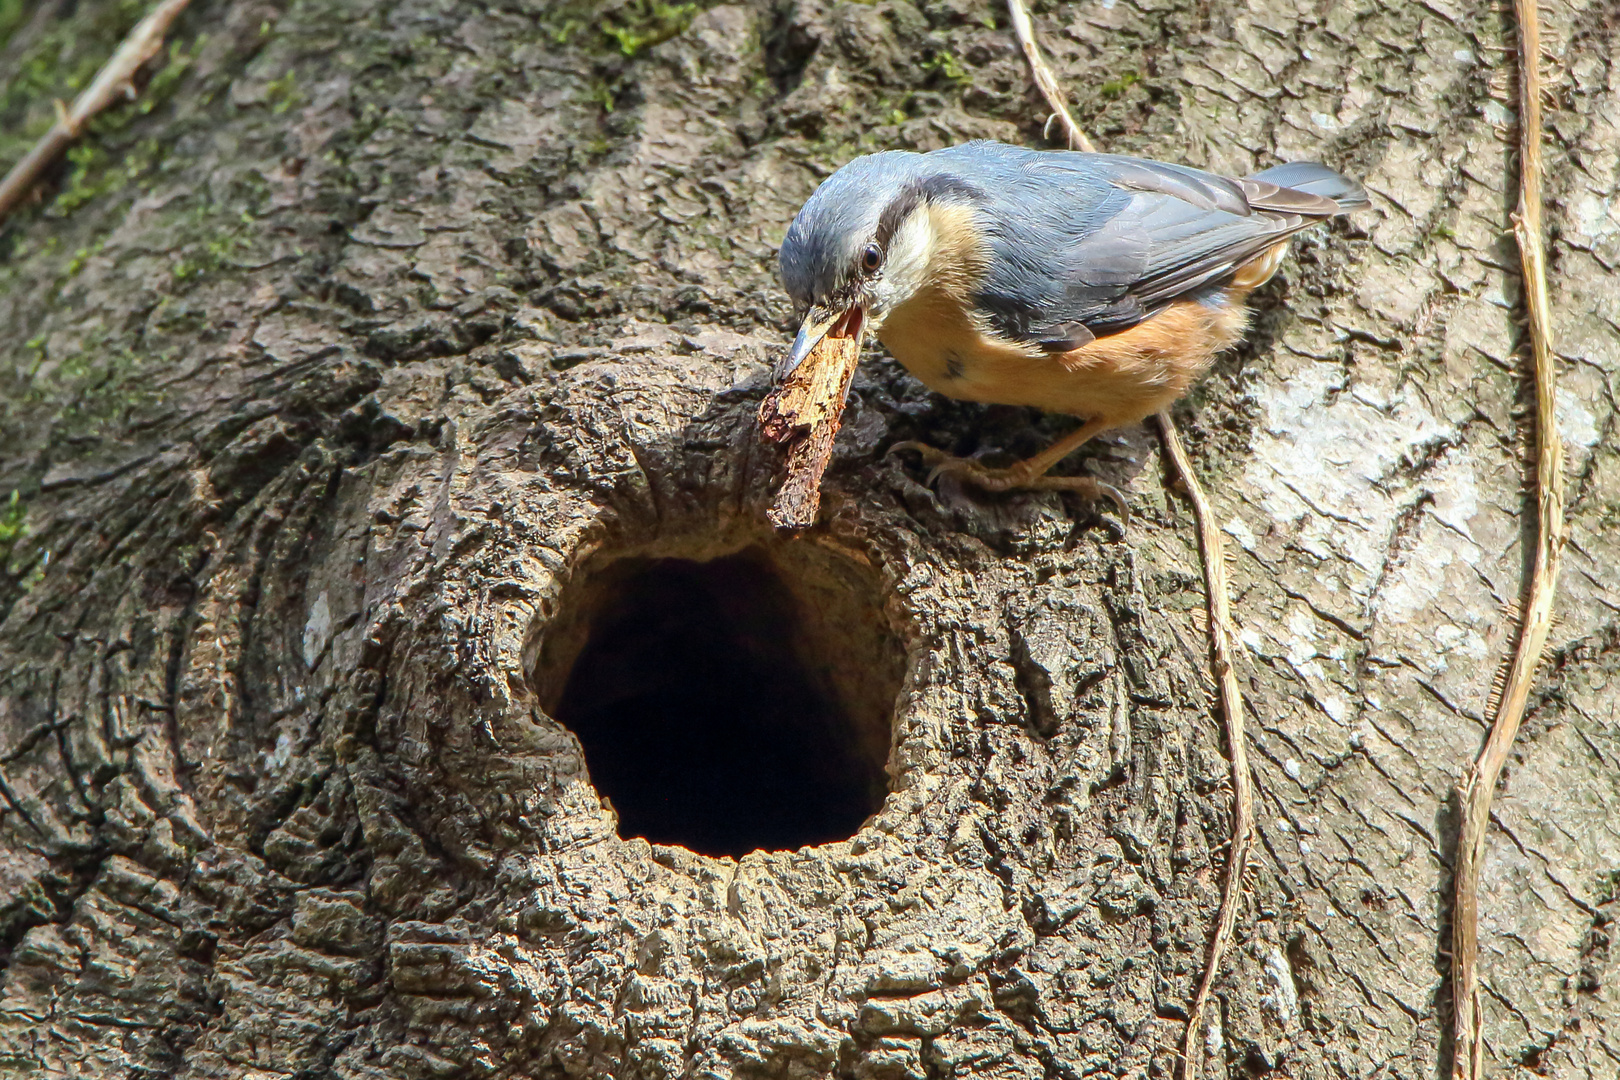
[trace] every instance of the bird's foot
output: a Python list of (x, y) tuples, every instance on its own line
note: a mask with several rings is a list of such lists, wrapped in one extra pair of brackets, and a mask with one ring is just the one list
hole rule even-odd
[(1116, 488), (1091, 476), (1054, 476), (1047, 474), (1036, 474), (1026, 461), (1007, 468), (991, 468), (975, 460), (950, 455), (939, 449), (917, 441), (902, 441), (891, 446), (887, 452), (891, 455), (901, 451), (910, 450), (918, 452), (924, 463), (933, 466), (924, 483), (931, 487), (940, 475), (949, 475), (989, 492), (1003, 492), (1012, 490), (1071, 491), (1089, 500), (1106, 498), (1113, 502), (1125, 524), (1129, 524), (1130, 514), (1124, 495)]

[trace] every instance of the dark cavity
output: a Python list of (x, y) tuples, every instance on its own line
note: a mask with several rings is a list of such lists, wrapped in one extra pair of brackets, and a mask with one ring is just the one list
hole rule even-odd
[(783, 850), (848, 838), (878, 809), (885, 794), (891, 718), (904, 664), (899, 644), (883, 615), (875, 576), (854, 561), (802, 540), (777, 544), (780, 562), (761, 545), (711, 560), (629, 557), (616, 559), (585, 578), (541, 646), (539, 679), (542, 702), (582, 743), (590, 778), (618, 813), (621, 835), (690, 849), (703, 854), (737, 856), (756, 849)]

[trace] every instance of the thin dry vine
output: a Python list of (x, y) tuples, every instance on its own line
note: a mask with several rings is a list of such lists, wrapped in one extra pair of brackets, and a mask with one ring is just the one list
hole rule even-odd
[(1563, 451), (1555, 414), (1555, 386), (1542, 219), (1540, 28), (1535, 0), (1515, 0), (1519, 29), (1520, 97), (1520, 191), (1513, 227), (1521, 255), (1536, 398), (1536, 488), (1538, 519), (1534, 561), (1516, 647), (1485, 746), (1457, 791), (1461, 815), (1455, 872), (1452, 920), (1452, 980), (1454, 995), (1454, 1080), (1478, 1080), (1484, 1070), (1478, 961), (1478, 886), (1495, 787), (1525, 712), (1530, 687), (1550, 630), (1564, 532)]
[(1029, 64), (1033, 80), (1053, 111), (1048, 120), (1048, 129), (1053, 119), (1061, 119), (1070, 148), (1095, 153), (1095, 147), (1068, 111), (1061, 88), (1054, 73), (1042, 55), (1035, 39), (1032, 23), (1026, 7), (1022, 0), (1008, 0), (1008, 8), (1013, 27)]
[[(1202, 1055), (1197, 1048), (1211, 992), (1235, 927), (1238, 899), (1253, 840), (1253, 789), (1247, 758), (1242, 698), (1232, 661), (1230, 643), (1232, 639), (1223, 541), (1207, 499), (1187, 457), (1169, 412), (1160, 412), (1157, 417), (1167, 452), (1193, 506), (1205, 576), (1212, 666), (1219, 693), (1231, 758), (1234, 812), (1228, 871), (1207, 961), (1189, 1014), (1183, 1044), (1184, 1076), (1190, 1080), (1201, 1072)], [(1007, 0), (1012, 23), (1030, 65), (1032, 77), (1056, 116), (1062, 120), (1071, 147), (1094, 153), (1094, 147), (1067, 110), (1059, 84), (1039, 50), (1029, 15), (1022, 0)]]
[(1193, 507), (1205, 577), (1211, 654), (1231, 756), (1234, 814), (1228, 871), (1207, 963), (1189, 1015), (1183, 1043), (1184, 1075), (1189, 1080), (1200, 1073), (1202, 1058), (1197, 1047), (1213, 985), (1235, 926), (1239, 895), (1253, 841), (1253, 789), (1247, 758), (1242, 696), (1229, 648), (1232, 638), (1224, 544), (1213, 513), (1180, 440), (1175, 423), (1167, 411), (1157, 415), (1165, 447)]

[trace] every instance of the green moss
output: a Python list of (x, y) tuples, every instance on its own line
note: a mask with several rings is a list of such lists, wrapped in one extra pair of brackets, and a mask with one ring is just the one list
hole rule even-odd
[(11, 493), (8, 501), (0, 505), (0, 562), (3, 562), (16, 542), (26, 534), (26, 508), (21, 501), (20, 492), (14, 489)]
[(200, 278), (225, 266), (229, 259), (246, 245), (245, 239), (238, 234), (224, 234), (202, 242), (177, 261), (172, 268), (173, 278), (180, 283)]
[(27, 348), (36, 351), (35, 362), (27, 377), (27, 390), (6, 403), (6, 423), (13, 422), (13, 407), (49, 407), (58, 419), (60, 432), (66, 436), (105, 434), (113, 421), (161, 395), (148, 374), (154, 367), (129, 348), (110, 345), (110, 336), (105, 330), (92, 330), (46, 366), (41, 337), (29, 342)]
[(948, 81), (961, 84), (970, 81), (971, 76), (951, 52), (941, 51), (922, 62), (921, 66), (924, 71), (938, 75)]
[(29, 10), (29, 6), (25, 0), (0, 0), (0, 46), (4, 46), (12, 34), (23, 21)]
[(624, 56), (633, 57), (645, 49), (677, 36), (686, 30), (697, 10), (695, 2), (672, 4), (660, 0), (633, 0), (620, 8), (601, 23), (601, 31), (615, 43)]
[(587, 97), (599, 105), (605, 113), (613, 113), (615, 109), (615, 100), (612, 88), (603, 80), (593, 80), (587, 90)]
[(107, 154), (101, 146), (93, 142), (71, 146), (66, 154), (70, 168), (68, 179), (53, 208), (61, 213), (66, 214), (94, 198), (105, 190), (103, 186), (111, 171), (107, 167)]
[(688, 29), (697, 12), (710, 6), (713, 0), (684, 0), (680, 2), (656, 0), (562, 0), (549, 6), (547, 13), (538, 24), (539, 41), (550, 47), (571, 46), (588, 55), (636, 58), (654, 46), (678, 36)]
[(135, 111), (141, 115), (146, 115), (173, 97), (185, 73), (189, 70), (207, 39), (207, 35), (200, 35), (189, 48), (183, 48), (178, 41), (171, 43), (168, 60), (152, 77), (134, 104)]
[(60, 280), (64, 282), (77, 276), (89, 259), (100, 252), (105, 244), (105, 237), (93, 243), (80, 248), (73, 254), (63, 272)]
[(245, 210), (234, 218), (222, 218), (212, 207), (204, 205), (189, 212), (176, 225), (176, 233), (192, 238), (179, 245), (181, 255), (170, 268), (174, 281), (182, 283), (193, 282), (229, 266), (233, 257), (251, 246), (247, 230), (256, 220)]
[[(146, 0), (118, 0), (112, 3), (81, 8), (49, 28), (20, 59), (0, 96), (0, 114), (29, 109), (49, 108), (53, 99), (67, 99), (88, 85), (144, 13)], [(0, 38), (9, 37), (15, 25), (1, 34)], [(2, 6), (19, 0), (0, 0)], [(0, 6), (0, 18), (4, 18), (5, 7)]]
[(1132, 71), (1123, 74), (1117, 78), (1104, 83), (1098, 88), (1105, 98), (1116, 99), (1123, 95), (1128, 88), (1141, 81), (1143, 77), (1140, 72)]
[(144, 139), (130, 150), (117, 165), (110, 164), (109, 155), (98, 142), (79, 142), (78, 146), (68, 147), (68, 176), (56, 201), (49, 205), (51, 214), (67, 215), (93, 199), (118, 191), (151, 170), (164, 156), (164, 148), (157, 139)]
[[(90, 120), (83, 140), (67, 150), (68, 172), (60, 191), (46, 213), (62, 217), (101, 196), (117, 191), (152, 168), (164, 156), (160, 142), (149, 138), (130, 149), (115, 163), (119, 150), (106, 146), (106, 137), (125, 128), (134, 118), (147, 115), (173, 97), (205, 40), (199, 37), (188, 49), (179, 42), (171, 43), (166, 63), (159, 69), (134, 101), (122, 102)], [(54, 111), (33, 108), (23, 137), (0, 144), (0, 153), (7, 158), (17, 157), (55, 121)], [(66, 88), (78, 88), (84, 73), (75, 71), (63, 81)], [(100, 58), (89, 58), (80, 66), (99, 68)], [(25, 75), (21, 81), (31, 86), (41, 81)], [(14, 79), (8, 94), (19, 84)]]
[(162, 402), (165, 394), (154, 386), (150, 373), (168, 365), (168, 356), (148, 356), (124, 346), (112, 346), (100, 335), (64, 361), (46, 380), (37, 380), (28, 395), (36, 401), (57, 401), (58, 430), (65, 436), (105, 435), (124, 427), (131, 415)]
[(87, 203), (103, 195), (116, 192), (151, 169), (162, 157), (161, 145), (155, 138), (146, 140), (131, 149), (120, 163), (113, 165), (106, 150), (98, 142), (84, 142), (69, 148), (67, 154), (70, 170), (61, 192), (51, 206), (50, 214), (65, 216)]
[(284, 75), (277, 79), (271, 80), (266, 86), (264, 100), (270, 108), (273, 115), (281, 115), (303, 98), (296, 85), (296, 72), (290, 68)]
[(164, 297), (152, 313), (151, 324), (155, 329), (169, 334), (186, 335), (199, 333), (207, 327), (207, 321), (200, 312), (177, 301), (172, 297)]

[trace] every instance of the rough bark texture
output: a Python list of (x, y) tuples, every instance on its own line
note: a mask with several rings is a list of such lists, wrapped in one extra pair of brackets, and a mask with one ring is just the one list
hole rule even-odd
[[(770, 538), (763, 516), (779, 476), (752, 423), (789, 316), (774, 276), (774, 243), (819, 176), (857, 151), (986, 137), (1037, 141), (1042, 118), (999, 4), (781, 3), (704, 7), (197, 0), (178, 25), (169, 73), (101, 123), (43, 196), (0, 232), (0, 495), (0, 614), (0, 1073), (83, 1076), (1168, 1076), (1218, 898), (1230, 803), (1207, 675), (1194, 537), (1144, 430), (1099, 445), (1082, 465), (1133, 493), (1128, 536), (1062, 495), (934, 494), (884, 448), (899, 438), (1024, 454), (1062, 422), (932, 397), (885, 358), (863, 366), (829, 477), (821, 528), (796, 541)], [(1377, 209), (1308, 239), (1257, 302), (1256, 331), (1178, 411), (1238, 556), (1233, 570), (1259, 791), (1260, 845), (1207, 1049), (1227, 1075), (1435, 1077), (1448, 1051), (1444, 953), (1454, 782), (1473, 755), (1524, 568), (1516, 261), (1511, 244), (1511, 28), (1496, 7), (1327, 0), (1117, 0), (1036, 11), (1045, 46), (1102, 146), (1243, 173), (1281, 158), (1319, 157), (1366, 179)], [(1620, 886), (1620, 462), (1614, 450), (1620, 354), (1620, 71), (1613, 5), (1588, 0), (1547, 8), (1553, 292), (1572, 500), (1560, 629), (1497, 806), (1481, 896), (1488, 1070), (1495, 1076), (1613, 1077), (1620, 1068), (1620, 954), (1610, 945)], [(571, 625), (588, 573), (619, 555), (715, 555), (754, 543), (807, 598), (877, 581), (877, 620), (905, 653), (882, 809), (851, 840), (731, 860), (618, 838), (573, 735), (544, 714), (552, 623)], [(138, 4), (0, 5), (7, 162), (140, 15)]]

